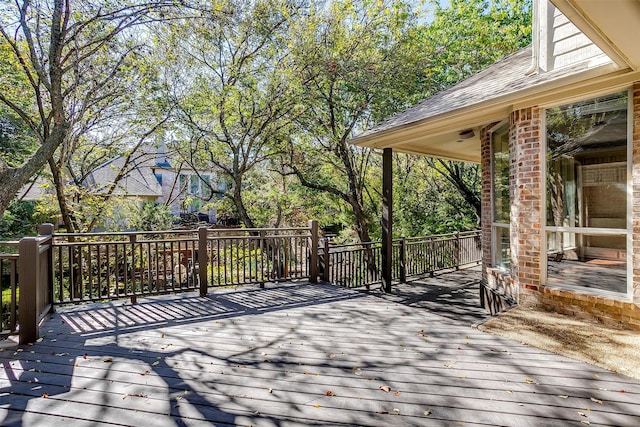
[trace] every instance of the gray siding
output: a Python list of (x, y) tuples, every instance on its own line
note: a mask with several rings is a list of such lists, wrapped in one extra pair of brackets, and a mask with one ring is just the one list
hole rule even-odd
[(549, 2), (542, 0), (537, 4), (539, 16), (538, 20), (540, 27), (536, 32), (540, 38), (538, 67), (541, 72), (554, 70), (572, 66), (586, 61), (598, 66), (611, 60), (564, 15)]

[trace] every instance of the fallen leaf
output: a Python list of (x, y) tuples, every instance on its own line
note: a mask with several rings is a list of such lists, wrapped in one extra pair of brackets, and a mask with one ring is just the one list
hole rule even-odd
[(525, 377), (525, 382), (530, 384), (531, 383), (535, 382), (533, 381), (534, 380), (528, 377), (526, 379)]
[(159, 361), (155, 361), (150, 365), (153, 366), (157, 366), (159, 363)]
[(108, 363), (113, 361), (114, 360), (110, 357), (105, 357), (103, 360), (103, 362)]
[(49, 396), (47, 392), (44, 392), (41, 397), (44, 398), (48, 398)]
[(329, 390), (325, 392), (325, 396), (336, 396), (334, 392), (330, 390)]
[(381, 390), (387, 393), (389, 393), (391, 390), (392, 389), (388, 386), (379, 386), (379, 390)]
[(320, 408), (322, 406), (319, 404), (314, 404), (313, 406), (316, 408)]
[(142, 376), (144, 376), (150, 373), (150, 372), (151, 371), (147, 370), (139, 374)]
[(592, 401), (599, 404), (603, 404), (603, 401), (599, 399), (592, 397), (591, 396), (591, 401)]
[(273, 393), (273, 389), (272, 388), (268, 388), (268, 392), (271, 393)]
[(558, 397), (565, 399), (566, 399), (570, 396), (566, 395), (559, 395)]
[(590, 425), (590, 421), (586, 420), (581, 420), (580, 422), (581, 424)]
[(86, 352), (83, 356), (83, 359), (87, 359), (87, 355)]
[(432, 411), (428, 410), (426, 410), (422, 413), (426, 416), (427, 416), (431, 415)]
[(134, 393), (132, 394), (125, 394), (123, 397), (124, 400), (127, 396), (131, 397), (134, 397), (147, 398), (147, 395), (139, 393)]
[(396, 396), (400, 396), (401, 392), (400, 394), (400, 391), (397, 391), (393, 394)]
[(619, 392), (621, 393), (625, 393), (625, 390), (624, 389), (620, 389)]
[(583, 412), (576, 412), (581, 416), (586, 417), (586, 414)]
[(400, 412), (400, 409), (398, 408), (393, 408), (393, 411), (397, 414), (401, 413)]

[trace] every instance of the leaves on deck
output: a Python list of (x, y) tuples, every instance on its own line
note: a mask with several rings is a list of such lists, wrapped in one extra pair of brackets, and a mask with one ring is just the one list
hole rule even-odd
[(329, 390), (325, 392), (325, 396), (331, 396), (329, 397), (335, 396), (337, 395), (333, 392), (334, 391)]
[(133, 393), (131, 394), (125, 394), (122, 398), (123, 400), (127, 398), (128, 397), (134, 397), (147, 398), (148, 396), (144, 394), (140, 393)]
[(381, 390), (387, 393), (388, 393), (392, 390), (391, 389), (390, 387), (385, 385), (386, 386), (379, 386), (379, 390)]
[(113, 362), (113, 358), (111, 357), (105, 357), (104, 359), (103, 357), (103, 362), (108, 363)]
[(593, 401), (594, 402), (602, 405), (603, 403), (603, 401), (599, 399), (592, 397), (591, 396), (591, 401)]
[(428, 410), (425, 410), (423, 413), (424, 416), (428, 416), (432, 414), (432, 411)]

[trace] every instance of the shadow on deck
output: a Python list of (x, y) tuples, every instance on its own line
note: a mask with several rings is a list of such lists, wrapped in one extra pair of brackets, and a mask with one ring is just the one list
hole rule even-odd
[(396, 287), (391, 295), (355, 291), (326, 284), (286, 284), (264, 289), (217, 290), (208, 297), (176, 295), (144, 299), (133, 305), (121, 302), (60, 308), (42, 327), (44, 338), (33, 345), (0, 351), (0, 426), (63, 425), (67, 427), (105, 425), (153, 426), (230, 425), (283, 426), (304, 425), (450, 425), (458, 422), (470, 425), (581, 425), (581, 420), (600, 425), (640, 425), (640, 382), (604, 370), (486, 334), (468, 326), (483, 315), (475, 309), (477, 279), (472, 269)]

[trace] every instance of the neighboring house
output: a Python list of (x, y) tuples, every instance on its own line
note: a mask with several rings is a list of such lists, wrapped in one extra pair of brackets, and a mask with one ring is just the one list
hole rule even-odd
[[(125, 156), (120, 156), (103, 163), (88, 174), (83, 184), (87, 188), (97, 193), (105, 193), (110, 191), (113, 182), (118, 181), (112, 194), (116, 196), (134, 198), (141, 202), (152, 201), (168, 205), (172, 215), (178, 217), (187, 214), (197, 214), (200, 220), (216, 223), (216, 210), (208, 205), (211, 199), (211, 183), (217, 188), (224, 190), (224, 185), (220, 183), (214, 171), (196, 171), (183, 165), (164, 152), (164, 148), (143, 147), (147, 154), (138, 155), (126, 165), (127, 160)], [(17, 195), (18, 199), (37, 201), (46, 195), (56, 193), (53, 184), (44, 178), (38, 177), (35, 181), (24, 186)], [(121, 179), (117, 179), (124, 167), (125, 172)]]
[(534, 303), (568, 314), (587, 313), (640, 330), (640, 46), (640, 2), (632, 0), (534, 0), (533, 45), (405, 111), (354, 139), (356, 145), (385, 149), (386, 170), (391, 159), (391, 150), (478, 163), (482, 166), (483, 279), (481, 296), (485, 306), (493, 310), (502, 308), (505, 302)]
[[(126, 167), (128, 171), (118, 183), (114, 194), (124, 196), (136, 197), (144, 201), (154, 201), (168, 205), (173, 216), (179, 216), (187, 214), (199, 214), (200, 218), (211, 223), (216, 222), (216, 210), (207, 206), (211, 198), (211, 183), (217, 185), (215, 171), (196, 171), (186, 167), (166, 153), (162, 147), (157, 149), (146, 147), (150, 154), (143, 154)], [(91, 172), (86, 181), (86, 185), (99, 191), (107, 191), (112, 182), (116, 179), (126, 161), (124, 156), (120, 156), (101, 165)]]
[[(116, 183), (112, 195), (119, 196), (134, 197), (144, 201), (158, 201), (162, 196), (162, 189), (153, 170), (154, 163), (152, 159), (133, 160), (127, 165), (125, 164), (127, 160), (123, 155), (102, 164), (89, 173), (84, 183), (87, 188), (97, 193), (108, 193), (111, 189), (115, 181)], [(128, 171), (117, 181), (118, 175), (122, 173), (123, 168)]]

